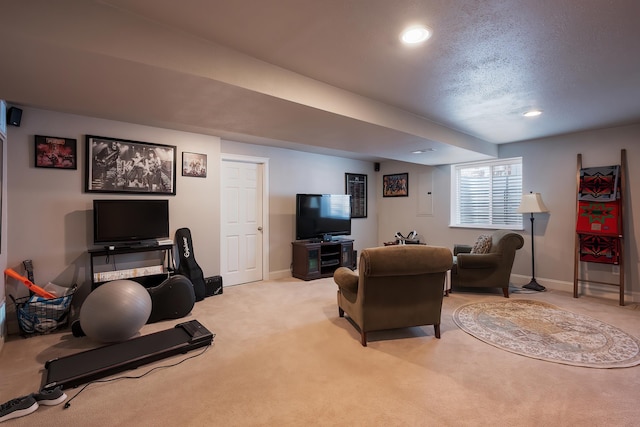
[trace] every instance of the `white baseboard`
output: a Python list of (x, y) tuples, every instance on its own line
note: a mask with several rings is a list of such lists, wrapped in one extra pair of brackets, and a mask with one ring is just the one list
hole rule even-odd
[[(610, 299), (615, 301), (619, 300), (619, 287), (593, 283), (580, 283), (579, 288), (579, 295), (591, 296), (601, 298)], [(562, 281), (551, 279), (536, 277), (537, 282), (549, 289), (567, 292), (573, 295), (573, 282)], [(521, 286), (527, 284), (531, 280), (531, 276), (526, 276), (515, 274), (511, 274), (511, 283), (517, 286)], [(635, 303), (640, 302), (640, 295), (636, 292), (631, 292), (627, 289), (625, 293), (625, 303)]]
[(287, 270), (274, 271), (270, 271), (268, 274), (268, 280), (274, 280), (287, 278), (291, 278), (292, 274), (290, 270), (286, 269)]

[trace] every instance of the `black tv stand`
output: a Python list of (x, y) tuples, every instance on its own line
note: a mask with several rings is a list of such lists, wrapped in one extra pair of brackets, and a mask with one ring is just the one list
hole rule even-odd
[[(95, 278), (95, 262), (96, 258), (104, 256), (111, 257), (116, 255), (131, 254), (146, 252), (160, 252), (164, 266), (162, 274), (153, 275), (159, 277), (153, 282), (149, 281), (150, 287), (159, 284), (161, 280), (166, 279), (173, 268), (173, 244), (157, 244), (152, 244), (142, 245), (138, 244), (129, 246), (108, 246), (101, 248), (90, 249), (89, 252), (91, 272), (91, 276), (92, 290), (105, 282)], [(132, 277), (131, 280), (135, 280), (141, 282), (145, 280), (143, 275), (138, 277)], [(146, 276), (150, 278), (151, 276)]]
[(149, 248), (158, 247), (159, 245), (158, 241), (144, 241), (142, 242), (123, 243), (121, 244), (117, 245), (113, 248), (118, 249), (124, 249), (124, 250), (140, 248)]
[(351, 268), (355, 268), (353, 245), (353, 240), (345, 239), (338, 239), (327, 242), (314, 239), (315, 240), (298, 241), (292, 242), (293, 250), (292, 276), (304, 280), (311, 280), (326, 277), (331, 277), (337, 268), (343, 266)]
[(140, 243), (134, 244), (128, 247), (135, 248), (154, 248), (159, 246), (158, 242), (150, 242), (148, 243)]

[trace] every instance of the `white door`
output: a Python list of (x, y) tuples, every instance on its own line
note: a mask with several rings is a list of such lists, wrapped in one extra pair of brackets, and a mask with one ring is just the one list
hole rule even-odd
[(263, 198), (265, 194), (264, 182), (265, 164), (257, 161), (230, 160), (223, 157), (221, 169), (222, 173), (221, 182), (222, 187), (221, 196), (221, 275), (225, 286), (240, 284), (262, 280), (264, 275), (263, 270), (265, 263), (263, 257), (263, 246), (265, 237), (263, 225), (264, 203)]

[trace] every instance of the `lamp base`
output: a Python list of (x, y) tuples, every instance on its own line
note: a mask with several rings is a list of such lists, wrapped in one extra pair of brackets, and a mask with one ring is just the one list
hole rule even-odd
[(524, 288), (537, 291), (544, 291), (547, 289), (546, 288), (538, 283), (537, 282), (535, 278), (532, 278), (530, 282), (522, 287)]

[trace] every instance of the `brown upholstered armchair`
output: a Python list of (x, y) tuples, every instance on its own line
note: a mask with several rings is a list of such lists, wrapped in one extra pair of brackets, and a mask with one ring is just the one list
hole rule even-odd
[(516, 251), (523, 247), (524, 241), (522, 235), (506, 230), (497, 230), (490, 235), (490, 244), (484, 246), (487, 253), (470, 253), (474, 247), (467, 245), (454, 245), (455, 262), (451, 272), (451, 288), (470, 287), (495, 287), (502, 288), (505, 297), (509, 298), (509, 284), (512, 267)]
[(340, 318), (346, 313), (360, 329), (362, 346), (367, 346), (366, 333), (373, 331), (427, 325), (434, 325), (436, 339), (440, 337), (441, 312), (446, 272), (452, 267), (453, 259), (451, 250), (447, 248), (422, 245), (398, 245), (363, 249), (357, 273), (345, 267), (338, 268), (334, 274), (334, 280), (338, 286), (337, 299)]

